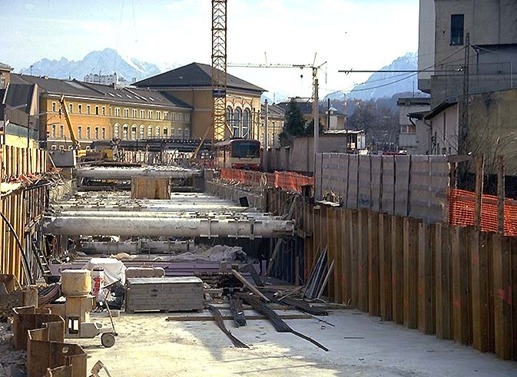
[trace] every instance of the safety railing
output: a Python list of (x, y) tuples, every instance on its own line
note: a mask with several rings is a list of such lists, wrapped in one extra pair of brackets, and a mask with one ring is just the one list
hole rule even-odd
[[(457, 189), (451, 189), (449, 199), (449, 221), (451, 225), (462, 226), (475, 226), (475, 206), (476, 200), (474, 192)], [(499, 223), (498, 210), (498, 196), (483, 194), (481, 202), (481, 230), (485, 232), (498, 232)], [(516, 200), (506, 199), (504, 205), (504, 235), (509, 236), (517, 236), (517, 205)]]
[(281, 172), (267, 173), (255, 171), (236, 169), (220, 169), (220, 179), (225, 181), (234, 182), (249, 186), (256, 187), (261, 186), (279, 188), (285, 191), (296, 192), (301, 193), (304, 186), (314, 186), (314, 178), (291, 172)]

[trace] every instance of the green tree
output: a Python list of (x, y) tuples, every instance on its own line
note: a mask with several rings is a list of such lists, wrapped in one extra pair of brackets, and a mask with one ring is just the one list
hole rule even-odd
[[(309, 137), (313, 137), (314, 135), (314, 120), (311, 120), (307, 125), (305, 131), (305, 135)], [(322, 135), (324, 131), (323, 123), (319, 122), (319, 134)]]
[(306, 131), (306, 121), (299, 107), (295, 101), (292, 98), (288, 106), (285, 116), (285, 120), (282, 132), (279, 135), (279, 140), (281, 145), (284, 146), (291, 144), (292, 140), (297, 137), (304, 136)]

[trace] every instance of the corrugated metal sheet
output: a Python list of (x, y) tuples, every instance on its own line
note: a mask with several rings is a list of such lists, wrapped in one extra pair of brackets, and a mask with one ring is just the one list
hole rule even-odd
[(358, 191), (359, 169), (359, 156), (355, 155), (349, 155), (348, 176), (348, 190), (346, 202), (346, 208), (358, 208)]
[(371, 210), (377, 212), (381, 212), (381, 204), (382, 182), (383, 175), (382, 172), (382, 164), (383, 160), (382, 156), (370, 156), (371, 174)]
[(370, 164), (370, 156), (359, 156), (359, 167), (358, 194), (358, 208), (370, 209), (372, 205), (371, 200), (371, 187)]
[(446, 156), (362, 156), (337, 153), (319, 154), (315, 175), (317, 199), (321, 199), (323, 195), (330, 193), (339, 198), (343, 206), (347, 208), (367, 208), (377, 212), (381, 212), (403, 216), (408, 216), (422, 219), (429, 223), (441, 222), (446, 220), (446, 196), (448, 184), (449, 167)]
[(395, 201), (394, 214), (401, 216), (408, 216), (409, 195), (409, 191), (410, 173), (411, 163), (410, 156), (395, 156)]
[(381, 208), (381, 212), (385, 212), (391, 214), (395, 213), (395, 156), (382, 156), (383, 166), (382, 175), (383, 173), (382, 182)]
[(429, 223), (434, 223), (443, 221), (445, 214), (446, 191), (448, 186), (448, 165), (446, 156), (412, 156), (410, 192), (410, 211), (409, 216), (423, 219)]

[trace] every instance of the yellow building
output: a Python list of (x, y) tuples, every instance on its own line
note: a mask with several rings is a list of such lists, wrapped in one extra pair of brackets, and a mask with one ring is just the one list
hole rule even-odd
[[(72, 132), (83, 148), (93, 142), (118, 138), (124, 140), (134, 140), (154, 138), (167, 138), (190, 139), (190, 121), (191, 107), (179, 100), (163, 95), (159, 92), (135, 88), (86, 83), (75, 80), (65, 80), (12, 74), (11, 79), (19, 84), (36, 84), (39, 92), (39, 120), (42, 130), (46, 130), (46, 135), (42, 135), (41, 139), (46, 141), (50, 149), (72, 146)], [(61, 106), (65, 106), (70, 118), (70, 123), (66, 122), (65, 112)]]

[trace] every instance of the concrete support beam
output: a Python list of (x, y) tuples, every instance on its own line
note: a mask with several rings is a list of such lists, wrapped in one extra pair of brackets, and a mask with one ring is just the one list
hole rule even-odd
[(186, 179), (184, 178), (198, 177), (202, 176), (202, 171), (198, 169), (187, 169), (175, 167), (154, 167), (134, 168), (112, 167), (80, 167), (76, 169), (75, 174), (77, 178), (86, 178), (104, 180), (129, 180), (133, 177), (152, 177), (175, 178)]
[(107, 254), (125, 253), (132, 254), (138, 254), (143, 252), (156, 253), (170, 253), (187, 252), (192, 243), (191, 241), (158, 241), (142, 240), (132, 242), (128, 241), (122, 242), (81, 242), (81, 251), (87, 253), (100, 254), (98, 253)]
[(115, 211), (93, 211), (88, 210), (84, 211), (62, 211), (54, 215), (57, 217), (109, 217), (113, 216), (127, 218), (175, 218), (179, 219), (192, 218), (201, 218), (206, 217), (212, 219), (217, 219), (222, 220), (226, 219), (230, 220), (231, 219), (239, 221), (250, 220), (260, 221), (277, 220), (282, 218), (278, 216), (272, 216), (266, 213), (232, 213), (228, 211), (220, 212), (207, 212), (207, 214), (201, 214), (198, 212), (146, 212), (124, 211), (119, 211), (115, 213)]
[(252, 219), (244, 219), (240, 220), (230, 219), (186, 218), (136, 218), (114, 217), (57, 217), (45, 216), (43, 220), (43, 232), (47, 234), (63, 235), (120, 236), (141, 236), (156, 237), (160, 236), (179, 237), (201, 237), (205, 238), (224, 237), (247, 238), (263, 237), (270, 238), (294, 235), (294, 221), (273, 219), (256, 221)]

